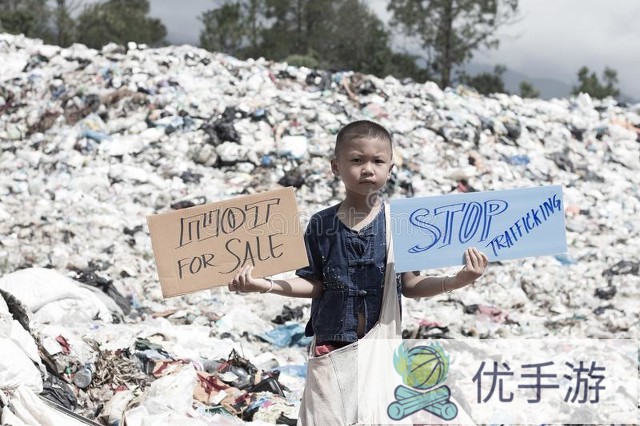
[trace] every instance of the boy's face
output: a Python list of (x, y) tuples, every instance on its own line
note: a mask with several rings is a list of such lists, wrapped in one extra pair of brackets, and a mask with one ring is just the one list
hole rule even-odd
[(393, 165), (391, 144), (389, 140), (381, 138), (357, 138), (343, 142), (336, 152), (336, 158), (331, 161), (332, 170), (335, 175), (341, 178), (347, 191), (360, 195), (367, 195), (382, 188), (389, 178)]

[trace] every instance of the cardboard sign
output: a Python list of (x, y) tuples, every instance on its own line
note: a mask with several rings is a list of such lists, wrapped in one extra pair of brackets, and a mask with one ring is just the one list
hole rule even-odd
[(562, 186), (545, 186), (541, 187), (402, 199), (390, 201), (396, 271), (403, 272), (465, 264), (463, 254), (465, 249), (473, 246), (484, 252), (492, 262), (531, 256), (547, 255), (563, 253), (567, 250), (562, 192)]
[(293, 188), (289, 187), (281, 189), (146, 217), (147, 219), (163, 296), (169, 297), (227, 284), (244, 265), (254, 265), (253, 277), (262, 277), (291, 270), (308, 265), (308, 261)]

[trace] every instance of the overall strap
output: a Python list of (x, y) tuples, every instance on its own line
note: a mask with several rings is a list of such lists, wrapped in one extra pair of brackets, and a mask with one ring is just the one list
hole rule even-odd
[(401, 327), (400, 310), (397, 291), (395, 267), (390, 210), (389, 204), (385, 202), (385, 219), (386, 249), (386, 261), (383, 298), (380, 318), (380, 322), (383, 327), (388, 327), (390, 335), (396, 334), (398, 337), (401, 333)]

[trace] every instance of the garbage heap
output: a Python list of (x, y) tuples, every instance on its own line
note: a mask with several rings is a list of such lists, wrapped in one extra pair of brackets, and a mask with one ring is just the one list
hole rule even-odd
[[(314, 70), (260, 59), (244, 61), (185, 45), (154, 49), (132, 43), (94, 50), (78, 44), (64, 49), (20, 36), (0, 34), (0, 317), (1, 321), (0, 402), (3, 423), (29, 424), (29, 418), (61, 419), (59, 424), (175, 424), (294, 423), (304, 381), (307, 339), (302, 335), (310, 301), (267, 295), (235, 295), (221, 288), (163, 300), (145, 219), (148, 215), (286, 186), (294, 186), (303, 222), (315, 211), (339, 201), (343, 189), (331, 172), (329, 162), (337, 130), (351, 120), (367, 118), (385, 125), (394, 135), (396, 168), (386, 190), (389, 199), (556, 184), (563, 186), (568, 253), (497, 263), (474, 286), (427, 300), (403, 300), (403, 332), (406, 338), (504, 338), (523, 337), (638, 338), (640, 295), (639, 261), (640, 105), (623, 105), (612, 99), (597, 100), (585, 95), (548, 101), (501, 94), (484, 97), (463, 86), (442, 90), (435, 84), (355, 73)], [(442, 269), (425, 273), (450, 273), (456, 270)]]

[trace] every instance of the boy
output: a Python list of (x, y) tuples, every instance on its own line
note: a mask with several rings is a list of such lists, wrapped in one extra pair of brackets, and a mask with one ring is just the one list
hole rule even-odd
[[(350, 123), (339, 131), (336, 140), (334, 157), (331, 161), (331, 170), (345, 185), (345, 200), (313, 215), (304, 234), (309, 266), (296, 271), (297, 277), (284, 280), (256, 279), (251, 276), (252, 266), (246, 266), (238, 272), (228, 286), (229, 290), (241, 292), (272, 292), (284, 296), (312, 298), (311, 316), (304, 334), (315, 337), (311, 353), (316, 357), (309, 359), (307, 379), (299, 416), (299, 424), (349, 424), (357, 421), (358, 393), (357, 360), (355, 344), (379, 323), (387, 335), (397, 335), (396, 325), (400, 323), (399, 301), (388, 301), (396, 298), (395, 284), (407, 298), (429, 297), (464, 287), (483, 275), (488, 264), (488, 257), (474, 248), (465, 249), (465, 267), (452, 277), (420, 276), (418, 272), (409, 272), (394, 276), (384, 274), (387, 268), (392, 272), (393, 259), (387, 259), (387, 246), (390, 240), (386, 234), (388, 221), (380, 192), (389, 179), (393, 166), (392, 137), (383, 126), (370, 121), (364, 120)], [(392, 320), (383, 324), (382, 313)], [(384, 286), (386, 280), (390, 287)]]

